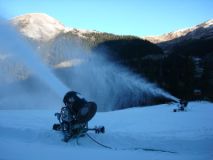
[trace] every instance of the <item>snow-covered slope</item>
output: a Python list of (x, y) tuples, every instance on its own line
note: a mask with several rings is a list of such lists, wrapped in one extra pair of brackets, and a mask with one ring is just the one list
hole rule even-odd
[(15, 17), (11, 20), (11, 23), (16, 26), (17, 26), (19, 31), (25, 36), (34, 40), (38, 41), (38, 42), (42, 41), (46, 42), (51, 40), (61, 33), (64, 33), (71, 32), (71, 33), (80, 37), (84, 37), (83, 34), (88, 33), (95, 32), (97, 31), (92, 31), (80, 29), (73, 28), (69, 27), (65, 27), (62, 23), (50, 16), (44, 13), (29, 13), (31, 14), (27, 14)]
[(106, 133), (102, 135), (88, 134), (98, 141), (113, 148), (114, 149), (108, 149), (98, 145), (86, 136), (79, 139), (79, 145), (75, 140), (65, 143), (61, 141), (63, 135), (59, 132), (53, 131), (51, 128), (53, 123), (57, 122), (54, 113), (58, 110), (1, 110), (0, 113), (0, 159), (11, 160), (18, 160), (57, 159), (76, 159), (80, 160), (91, 159), (95, 160), (106, 159), (130, 159), (139, 160), (143, 159), (156, 160), (186, 160), (211, 160), (213, 157), (212, 148), (213, 150), (213, 127), (212, 123), (213, 119), (213, 107), (212, 103), (204, 102), (189, 102), (188, 112), (171, 112), (175, 108), (176, 104), (154, 106), (143, 108), (134, 108), (118, 111), (97, 113), (89, 124), (92, 128), (95, 125), (104, 125), (106, 128)]
[(167, 33), (159, 36), (152, 36), (142, 37), (145, 39), (157, 44), (160, 43), (173, 40), (180, 38), (182, 38), (185, 40), (192, 39), (209, 38), (213, 38), (213, 19), (210, 20), (205, 22), (198, 25), (194, 26), (190, 28), (182, 29), (172, 32)]
[(51, 39), (53, 38), (65, 29), (65, 27), (58, 21), (51, 17), (46, 14), (36, 13), (33, 13), (29, 14), (16, 17), (13, 18), (11, 22), (16, 26), (18, 26), (19, 30), (26, 36), (33, 39), (42, 41), (46, 41)]

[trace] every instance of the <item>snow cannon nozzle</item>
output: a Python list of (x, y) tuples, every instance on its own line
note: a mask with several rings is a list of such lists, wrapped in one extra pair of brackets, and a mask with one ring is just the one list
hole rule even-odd
[(78, 92), (72, 91), (68, 91), (65, 95), (63, 99), (64, 105), (59, 113), (54, 113), (57, 118), (59, 122), (59, 124), (54, 124), (53, 126), (53, 130), (62, 131), (64, 134), (64, 141), (67, 142), (71, 139), (73, 138), (80, 137), (84, 135), (90, 130), (95, 131), (97, 134), (106, 132), (105, 131), (105, 127), (103, 126), (97, 127), (91, 128), (93, 129), (88, 128), (88, 122), (93, 118), (97, 111), (97, 106), (95, 102), (89, 102), (82, 98), (81, 97)]

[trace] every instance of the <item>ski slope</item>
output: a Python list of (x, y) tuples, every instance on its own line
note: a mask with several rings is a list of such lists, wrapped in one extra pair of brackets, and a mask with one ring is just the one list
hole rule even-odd
[(67, 143), (62, 142), (63, 135), (59, 132), (52, 130), (52, 125), (57, 122), (56, 118), (53, 114), (60, 109), (56, 110), (0, 110), (0, 160), (45, 160), (49, 159), (53, 160), (58, 159), (68, 160), (73, 159), (81, 160), (90, 159), (94, 160), (107, 159), (117, 159), (128, 160), (130, 159), (139, 160), (212, 160), (213, 158), (213, 104), (208, 102), (190, 102), (188, 108), (188, 112), (171, 112), (178, 104), (166, 104), (141, 108), (137, 107), (117, 111), (97, 113), (89, 124), (90, 128), (96, 125), (104, 125), (107, 133), (98, 135), (92, 132), (88, 132), (90, 136), (105, 145), (112, 147), (113, 149), (105, 148), (95, 143), (87, 136), (79, 138), (78, 144), (76, 140), (72, 140)]

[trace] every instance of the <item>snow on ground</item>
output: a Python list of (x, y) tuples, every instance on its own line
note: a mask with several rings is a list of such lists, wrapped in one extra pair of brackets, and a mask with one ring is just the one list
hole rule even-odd
[(213, 115), (213, 107), (212, 103), (206, 102), (193, 102), (189, 103), (187, 112), (171, 112), (176, 106), (176, 104), (166, 104), (144, 108), (138, 107), (118, 111), (97, 113), (89, 124), (90, 128), (96, 125), (104, 125), (107, 133), (98, 135), (89, 131), (89, 135), (104, 144), (114, 149), (108, 149), (98, 145), (86, 136), (80, 138), (77, 145), (76, 139), (66, 143), (62, 142), (63, 135), (59, 132), (52, 130), (52, 124), (58, 122), (54, 116), (55, 110), (0, 110), (0, 160), (29, 160), (64, 159), (62, 160), (71, 159), (93, 159), (120, 159), (124, 160), (128, 159), (141, 160), (180, 160), (209, 160), (213, 159)]

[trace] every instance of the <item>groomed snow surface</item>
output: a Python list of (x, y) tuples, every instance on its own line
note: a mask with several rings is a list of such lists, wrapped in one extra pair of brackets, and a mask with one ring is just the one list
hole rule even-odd
[(45, 160), (49, 159), (54, 160), (84, 160), (88, 159), (95, 160), (107, 159), (138, 160), (213, 160), (213, 104), (208, 102), (190, 102), (186, 112), (173, 112), (173, 109), (177, 107), (177, 104), (166, 104), (142, 108), (143, 107), (137, 107), (118, 111), (97, 113), (89, 124), (90, 128), (96, 125), (104, 125), (107, 133), (98, 135), (92, 132), (88, 132), (91, 137), (104, 144), (114, 149), (105, 148), (95, 143), (86, 136), (79, 138), (77, 145), (76, 140), (72, 140), (67, 143), (62, 142), (63, 134), (52, 130), (52, 125), (57, 122), (56, 118), (53, 114), (61, 109), (55, 110), (0, 110), (0, 160)]

